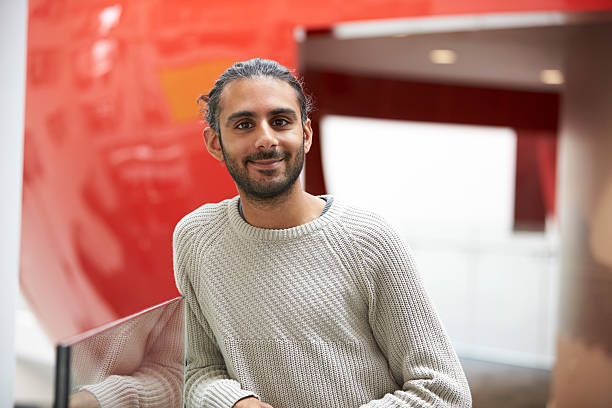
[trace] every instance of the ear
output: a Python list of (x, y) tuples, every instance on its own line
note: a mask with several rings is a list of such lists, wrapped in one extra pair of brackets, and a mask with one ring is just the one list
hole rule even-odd
[(312, 130), (311, 123), (311, 119), (307, 119), (303, 126), (304, 140), (304, 149), (305, 153), (308, 153), (312, 144), (313, 131)]
[(206, 147), (209, 153), (217, 160), (222, 162), (224, 161), (223, 152), (222, 154), (221, 144), (219, 136), (215, 130), (210, 127), (206, 127), (203, 132), (203, 135)]

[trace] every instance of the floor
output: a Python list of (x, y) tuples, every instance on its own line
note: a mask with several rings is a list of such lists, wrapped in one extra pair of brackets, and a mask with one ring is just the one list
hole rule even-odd
[(545, 408), (549, 393), (550, 371), (466, 359), (461, 359), (472, 392), (473, 408)]
[(49, 366), (44, 365), (21, 359), (17, 359), (16, 364), (14, 382), (14, 392), (15, 408), (48, 408), (52, 407), (54, 388), (54, 368)]

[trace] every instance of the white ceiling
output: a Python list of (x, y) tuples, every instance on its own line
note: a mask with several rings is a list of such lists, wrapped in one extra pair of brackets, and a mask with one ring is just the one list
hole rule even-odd
[[(391, 36), (341, 39), (333, 35), (323, 35), (307, 36), (300, 46), (300, 64), (303, 68), (413, 80), (462, 84), (489, 87), (558, 92), (563, 86), (542, 84), (539, 73), (544, 69), (563, 69), (565, 49), (572, 32), (584, 22), (578, 23), (532, 27), (497, 29), (482, 29), (470, 31), (411, 34), (403, 37)], [(450, 49), (455, 51), (458, 57), (456, 63), (449, 65), (439, 65), (429, 62), (429, 52), (433, 49)]]

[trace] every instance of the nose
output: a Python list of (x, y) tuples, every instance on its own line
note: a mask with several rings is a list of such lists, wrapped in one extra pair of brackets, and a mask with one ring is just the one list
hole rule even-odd
[(274, 129), (264, 120), (257, 133), (256, 146), (257, 149), (268, 150), (278, 145), (278, 141)]

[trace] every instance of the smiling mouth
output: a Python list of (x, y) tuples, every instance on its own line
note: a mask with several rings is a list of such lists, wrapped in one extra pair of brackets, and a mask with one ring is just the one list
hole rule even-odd
[(250, 164), (257, 168), (266, 170), (273, 169), (279, 166), (283, 159), (268, 159), (266, 160), (247, 161), (250, 163)]

